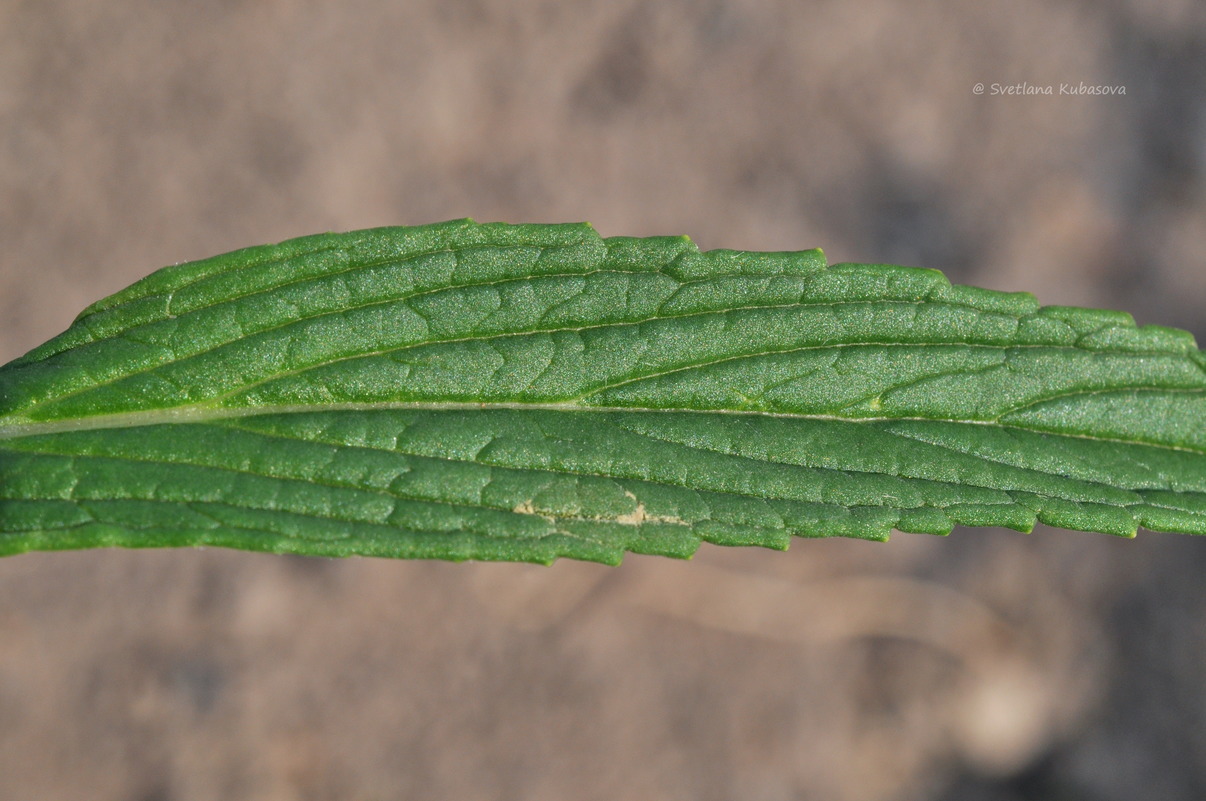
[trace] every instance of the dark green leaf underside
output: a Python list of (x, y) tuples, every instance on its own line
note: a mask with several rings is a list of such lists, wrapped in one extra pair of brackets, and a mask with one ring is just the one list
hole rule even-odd
[(702, 541), (784, 548), (793, 536), (886, 537), (890, 529), (944, 534), (957, 524), (1030, 529), (1036, 520), (1064, 527), (1132, 536), (1138, 528), (1206, 534), (1206, 360), (1185, 332), (1135, 325), (1124, 313), (1038, 306), (1031, 296), (951, 286), (935, 271), (878, 265), (826, 265), (820, 253), (699, 252), (686, 238), (602, 239), (589, 227), (455, 223), (316, 236), (167, 268), (86, 310), (66, 333), (0, 369), (0, 553), (110, 545), (138, 547), (207, 544), (277, 552), (549, 561), (564, 556), (617, 563), (626, 551), (687, 557)]

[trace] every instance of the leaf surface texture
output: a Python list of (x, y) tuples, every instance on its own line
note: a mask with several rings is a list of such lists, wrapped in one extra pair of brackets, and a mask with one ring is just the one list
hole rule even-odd
[(601, 238), (589, 225), (509, 225), (460, 222), (313, 236), (166, 268), (85, 310), (65, 333), (0, 369), (0, 552), (105, 546), (211, 545), (306, 554), (549, 561), (564, 556), (615, 563), (627, 552), (689, 556), (701, 541), (785, 548), (792, 537), (845, 536), (882, 539), (892, 530), (943, 534), (957, 524), (1031, 529), (1035, 522), (1129, 536), (1138, 528), (1206, 534), (1206, 361), (1189, 333), (1135, 323), (1124, 313), (1038, 305), (1032, 296), (951, 285), (936, 271), (885, 265), (827, 264), (821, 253), (700, 252), (687, 238)]

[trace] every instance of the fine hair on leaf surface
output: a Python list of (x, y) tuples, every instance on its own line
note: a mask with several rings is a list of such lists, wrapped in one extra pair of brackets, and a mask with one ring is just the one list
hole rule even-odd
[(1136, 324), (1126, 313), (1040, 305), (1031, 295), (953, 286), (937, 271), (876, 264), (827, 264), (821, 252), (700, 251), (686, 237), (602, 238), (591, 226), (457, 222), (318, 235), (165, 268), (86, 309), (67, 331), (0, 369), (0, 553), (77, 548), (206, 545), (303, 554), (550, 562), (562, 556), (617, 564), (625, 552), (690, 556), (702, 542), (786, 548), (793, 536), (885, 539), (891, 530), (945, 535), (957, 524), (1030, 530), (1036, 522), (1132, 537), (1137, 529), (1206, 534), (1206, 359), (1188, 332)]

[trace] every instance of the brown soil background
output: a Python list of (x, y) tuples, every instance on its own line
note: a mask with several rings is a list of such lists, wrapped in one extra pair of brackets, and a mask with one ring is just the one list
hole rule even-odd
[[(1206, 332), (1206, 8), (1196, 0), (812, 3), (741, 0), (587, 3), (401, 2), (0, 0), (0, 362), (15, 357), (64, 328), (81, 307), (165, 264), (312, 232), (443, 220), (592, 221), (604, 235), (690, 234), (701, 246), (771, 250), (824, 246), (830, 258), (940, 267), (955, 281), (1036, 293), (1043, 302), (1127, 308), (1140, 320)], [(216, 550), (31, 554), (0, 560), (0, 799), (698, 799), (964, 800), (1206, 798), (1206, 540), (1143, 532), (1135, 542), (1041, 528), (1033, 534), (961, 529), (948, 539), (898, 534), (891, 543), (799, 542), (786, 554), (705, 547), (691, 564), (636, 556), (617, 569), (563, 562), (552, 567), (285, 558)], [(975, 96), (975, 83), (1125, 85), (1125, 96)]]

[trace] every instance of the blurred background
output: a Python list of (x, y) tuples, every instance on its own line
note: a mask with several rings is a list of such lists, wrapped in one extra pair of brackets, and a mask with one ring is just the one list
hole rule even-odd
[[(313, 232), (472, 217), (482, 221), (592, 221), (603, 235), (690, 234), (703, 248), (825, 249), (830, 258), (939, 267), (954, 281), (1035, 293), (1046, 303), (1126, 308), (1140, 320), (1206, 333), (1206, 10), (1199, 0), (957, 2), (737, 0), (575, 2), (214, 0), (0, 0), (0, 363), (60, 332), (83, 306), (166, 264)], [(999, 530), (957, 530), (949, 539), (897, 534), (891, 543), (800, 541), (786, 554), (705, 546), (691, 563), (631, 556), (619, 569), (565, 562), (550, 567), (283, 558), (217, 550), (32, 554), (0, 559), (0, 799), (647, 799), (830, 800), (1200, 799), (1206, 797), (1206, 540), (1144, 532), (1134, 541), (1040, 528), (1030, 536)], [(1121, 95), (1059, 95), (1059, 86), (1122, 87)], [(1003, 94), (1020, 84), (1055, 94)]]

